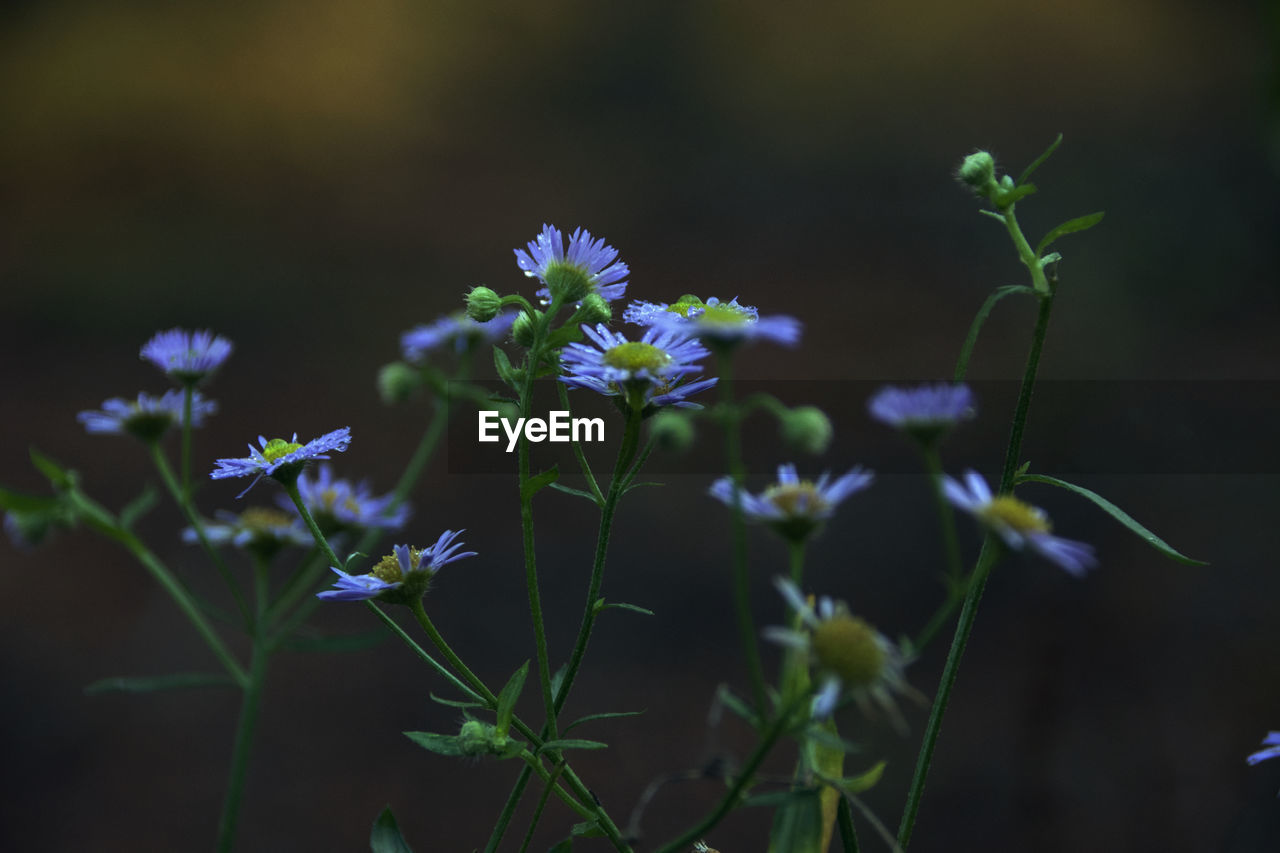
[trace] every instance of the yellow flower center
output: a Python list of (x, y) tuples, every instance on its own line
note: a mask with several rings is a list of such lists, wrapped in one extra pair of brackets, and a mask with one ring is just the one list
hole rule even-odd
[(276, 529), (287, 528), (292, 524), (292, 518), (282, 511), (263, 507), (253, 507), (245, 510), (240, 516), (240, 525), (256, 534), (266, 534)]
[(268, 441), (262, 451), (262, 456), (269, 462), (274, 462), (287, 455), (301, 449), (303, 445), (293, 442), (289, 442), (283, 439), (276, 438)]
[(824, 621), (812, 633), (811, 646), (819, 666), (836, 674), (847, 688), (865, 687), (873, 684), (881, 677), (885, 662), (885, 654), (878, 641), (876, 630), (863, 620), (846, 614), (838, 614), (832, 618)]
[(1047, 533), (1052, 529), (1049, 521), (1042, 511), (1008, 495), (995, 496), (978, 514), (981, 518), (991, 524), (1002, 524), (1020, 533)]
[(821, 514), (829, 505), (820, 495), (814, 483), (806, 480), (796, 483), (772, 485), (763, 492), (763, 498), (789, 516), (815, 516)]
[(654, 373), (671, 361), (672, 357), (658, 347), (642, 342), (627, 342), (611, 348), (603, 354), (603, 360), (607, 365), (633, 374), (642, 370)]
[(701, 321), (705, 323), (726, 324), (740, 324), (746, 322), (750, 316), (747, 312), (724, 303), (706, 306), (700, 316)]
[[(398, 559), (394, 553), (382, 558), (379, 563), (368, 573), (387, 583), (398, 583), (406, 580)], [(415, 548), (410, 548), (410, 565), (417, 565), (422, 550)]]

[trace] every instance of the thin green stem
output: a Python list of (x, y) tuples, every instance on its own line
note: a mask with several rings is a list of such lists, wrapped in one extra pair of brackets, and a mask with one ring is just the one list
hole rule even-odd
[(191, 525), (202, 547), (232, 594), (246, 628), (251, 628), (251, 615), (239, 585), (235, 580), (218, 551), (209, 542), (204, 526), (190, 499), (190, 491), (180, 487), (158, 442), (152, 442), (149, 447), (153, 461), (168, 491)]
[(233, 749), (230, 777), (219, 827), (218, 852), (226, 853), (232, 849), (235, 838), (241, 801), (258, 718), (262, 690), (265, 680), (269, 655), (266, 640), (265, 619), (269, 594), (267, 562), (259, 560), (255, 568), (255, 611), (252, 625), (253, 643), (248, 684), (245, 688)]
[(192, 495), (191, 476), (191, 448), (192, 418), (194, 387), (192, 383), (188, 382), (184, 384), (183, 419), (181, 434), (181, 472), (182, 476), (181, 503), (186, 507), (190, 507)]
[(790, 727), (795, 711), (807, 703), (808, 695), (801, 695), (785, 706), (763, 735), (715, 809), (695, 825), (675, 839), (661, 846), (657, 853), (685, 853), (688, 847), (704, 836), (737, 806), (752, 782), (754, 775), (777, 741)]
[(1050, 287), (1043, 269), (1039, 263), (1039, 259), (1023, 234), (1017, 222), (1013, 204), (1002, 212), (1006, 228), (1017, 250), (1020, 259), (1030, 274), (1035, 290), (1043, 296), (1048, 296), (1050, 292)]
[(741, 454), (740, 414), (734, 401), (733, 392), (732, 353), (721, 350), (717, 353), (720, 396), (719, 413), (724, 423), (727, 466), (733, 484), (731, 514), (733, 597), (740, 642), (747, 667), (756, 714), (763, 720), (767, 715), (767, 703), (764, 674), (757, 643), (750, 597), (750, 578), (748, 574), (745, 519), (740, 498), (745, 479)]
[(841, 795), (837, 813), (838, 825), (844, 853), (858, 853), (859, 847), (848, 798)]
[(307, 507), (300, 494), (295, 480), (282, 483), (286, 492), (291, 499), (312, 535), (317, 546), (334, 567), (344, 567), (344, 562), (338, 558)]
[[(604, 497), (599, 487), (584, 453), (580, 442), (576, 438), (571, 441), (571, 448), (582, 472), (598, 505), (603, 505)], [(571, 409), (568, 394), (568, 388), (564, 383), (555, 382), (560, 403), (565, 412)]]
[[(563, 760), (557, 764), (547, 780), (546, 784), (536, 806), (526, 833), (519, 849), (519, 853), (526, 853), (532, 840), (537, 825), (548, 801), (555, 787), (555, 781), (559, 776), (564, 766)], [(588, 812), (583, 816), (590, 817), (590, 813)]]
[(427, 652), (411, 637), (381, 608), (371, 600), (366, 600), (365, 604), (385, 626), (400, 638), (416, 655), (430, 666), (464, 696), (471, 700), (483, 703), (487, 702), (486, 698), (456, 676), (446, 667), (437, 661)]
[(967, 586), (963, 579), (964, 571), (960, 551), (953, 510), (945, 495), (941, 459), (936, 445), (926, 445), (921, 448), (937, 511), (947, 569), (947, 598), (916, 638), (913, 648), (918, 651), (928, 645), (951, 617), (964, 599)]
[[(898, 834), (898, 842), (905, 849), (911, 837), (940, 728), (989, 573), (1000, 553), (999, 539), (989, 532), (985, 537), (977, 565), (968, 583), (964, 603), (943, 671), (941, 681), (926, 728)], [(1007, 493), (1012, 484), (1021, 450), (1021, 444), (1052, 308), (1053, 292), (1042, 297), (1015, 412), (1000, 482), (999, 493)]]
[(806, 551), (806, 543), (804, 539), (788, 541), (789, 553), (789, 559), (790, 579), (798, 588), (802, 588), (802, 583)]
[(447, 643), (431, 621), (425, 610), (421, 599), (416, 599), (408, 605), (419, 625), (428, 636), (437, 649), (463, 678), (471, 688), (477, 692), (490, 707), (497, 708), (497, 697), (465, 664)]

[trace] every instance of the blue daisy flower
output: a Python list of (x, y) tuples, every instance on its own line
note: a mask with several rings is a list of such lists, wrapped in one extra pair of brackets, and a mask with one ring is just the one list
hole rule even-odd
[(330, 567), (338, 576), (334, 588), (317, 593), (317, 597), (327, 600), (356, 601), (378, 598), (395, 603), (409, 603), (425, 594), (434, 576), (443, 566), (474, 555), (478, 552), (458, 552), (464, 543), (455, 541), (464, 530), (454, 531), (446, 530), (433, 545), (421, 550), (404, 545), (394, 546), (392, 554), (385, 557), (367, 574), (351, 575), (336, 567)]
[(674, 304), (637, 301), (632, 303), (624, 313), (624, 321), (646, 326), (677, 329), (688, 335), (716, 345), (727, 346), (750, 340), (767, 340), (789, 346), (795, 345), (799, 341), (801, 325), (794, 317), (779, 315), (762, 318), (755, 307), (740, 304), (735, 298), (725, 303), (713, 296), (704, 302), (694, 295), (684, 295)]
[(475, 321), (460, 312), (444, 316), (429, 324), (421, 324), (401, 335), (401, 348), (404, 359), (411, 363), (420, 364), (430, 352), (452, 344), (455, 352), (460, 354), (477, 345), (496, 342), (506, 336), (519, 312), (512, 311), (499, 314), (493, 319), (483, 323)]
[[(268, 558), (286, 546), (307, 547), (313, 543), (312, 535), (300, 518), (295, 514), (291, 515), (272, 508), (253, 507), (238, 515), (224, 510), (215, 511), (216, 521), (204, 525), (204, 534), (211, 545), (230, 545), (252, 551)], [(186, 527), (182, 533), (182, 540), (189, 544), (199, 544), (199, 537), (194, 527)]]
[(193, 384), (210, 375), (229, 357), (233, 348), (229, 341), (207, 330), (191, 331), (175, 328), (170, 330), (158, 333), (141, 347), (140, 356), (152, 362), (155, 366), (183, 384)]
[[(399, 529), (407, 520), (411, 510), (405, 502), (395, 505), (395, 494), (374, 496), (368, 483), (363, 481), (358, 484), (334, 476), (331, 466), (326, 463), (319, 465), (314, 479), (305, 471), (297, 476), (296, 484), (302, 501), (325, 534), (354, 529)], [(296, 507), (286, 495), (279, 495), (276, 502), (283, 508), (296, 511)]]
[(965, 384), (935, 383), (908, 389), (888, 386), (876, 393), (867, 404), (872, 417), (885, 424), (925, 439), (935, 438), (961, 421), (972, 419), (976, 413), (973, 392)]
[(327, 453), (331, 451), (345, 452), (350, 443), (350, 431), (348, 426), (329, 433), (303, 445), (296, 442), (296, 432), (291, 440), (276, 438), (269, 441), (262, 436), (258, 437), (262, 450), (249, 446), (251, 456), (244, 458), (225, 458), (216, 460), (217, 468), (210, 474), (213, 479), (254, 476), (254, 480), (237, 498), (242, 497), (265, 475), (282, 482), (294, 481), (309, 461), (317, 459), (328, 459)]
[(999, 536), (1010, 547), (1016, 550), (1029, 548), (1052, 562), (1072, 575), (1083, 576), (1087, 570), (1097, 565), (1092, 545), (1051, 535), (1050, 521), (1043, 511), (1020, 501), (1011, 495), (993, 495), (985, 480), (976, 471), (966, 472), (964, 485), (950, 477), (943, 477), (943, 488), (945, 495), (952, 504), (971, 514)]
[(565, 374), (559, 380), (570, 386), (590, 389), (607, 396), (623, 397), (629, 405), (637, 405), (641, 408), (671, 406), (686, 408), (702, 408), (685, 398), (715, 385), (717, 380), (713, 378), (690, 381), (690, 377), (701, 372), (703, 368), (695, 363), (709, 354), (702, 345), (675, 331), (653, 328), (646, 330), (640, 341), (633, 341), (601, 324), (593, 328), (583, 324), (582, 330), (595, 346), (579, 343), (567, 344), (560, 355)]
[(905, 727), (893, 697), (894, 693), (915, 698), (919, 696), (905, 681), (904, 670), (909, 661), (906, 653), (865, 621), (850, 614), (847, 606), (824, 596), (811, 605), (791, 580), (775, 577), (775, 586), (799, 619), (799, 629), (770, 627), (763, 630), (766, 638), (807, 655), (818, 671), (821, 682), (811, 707), (811, 717), (817, 721), (829, 718), (843, 696), (851, 696), (867, 714), (871, 714), (873, 701), (883, 709), (900, 729)]
[(515, 249), (517, 265), (527, 276), (536, 278), (545, 286), (537, 291), (537, 296), (549, 301), (554, 290), (567, 302), (580, 302), (588, 293), (596, 293), (607, 302), (622, 298), (627, 287), (628, 265), (617, 260), (618, 251), (582, 228), (574, 229), (566, 250), (561, 230), (544, 223), (541, 233), (527, 245), (527, 250)]
[[(77, 418), (90, 434), (130, 434), (147, 442), (157, 440), (172, 425), (182, 425), (184, 414), (184, 392), (172, 389), (157, 398), (140, 392), (135, 402), (116, 397), (103, 402), (101, 411), (88, 410), (78, 413)], [(202, 427), (205, 418), (218, 410), (216, 402), (206, 399), (198, 392), (193, 392), (191, 418), (191, 427)]]
[[(793, 464), (779, 465), (777, 481), (758, 495), (752, 495), (744, 489), (738, 489), (738, 501), (747, 519), (768, 524), (788, 539), (802, 540), (833, 515), (837, 505), (849, 496), (868, 487), (874, 478), (874, 474), (856, 466), (844, 475), (831, 482), (829, 472), (825, 472), (815, 481), (800, 479)], [(711, 485), (710, 494), (730, 507), (734, 502), (734, 484), (731, 477), (723, 477)]]

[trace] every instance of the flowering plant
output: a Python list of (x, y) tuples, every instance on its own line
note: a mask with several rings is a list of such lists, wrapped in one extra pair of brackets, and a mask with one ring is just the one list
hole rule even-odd
[[(756, 493), (748, 490), (742, 435), (749, 413), (766, 411), (796, 453), (823, 453), (834, 431), (830, 417), (816, 407), (767, 395), (741, 395), (734, 382), (735, 361), (744, 346), (797, 346), (803, 329), (798, 318), (761, 313), (734, 296), (631, 302), (620, 318), (638, 329), (610, 328), (632, 273), (615, 248), (580, 227), (568, 236), (550, 224), (515, 254), (517, 269), (538, 282), (529, 294), (474, 287), (461, 312), (408, 330), (401, 340), (402, 360), (383, 369), (378, 385), (389, 404), (429, 397), (437, 406), (395, 489), (383, 496), (339, 476), (337, 458), (360, 440), (345, 426), (306, 440), (260, 437), (247, 456), (192, 461), (192, 434), (217, 408), (202, 390), (232, 353), (230, 342), (209, 332), (171, 329), (146, 342), (140, 354), (179, 386), (160, 397), (117, 398), (79, 416), (89, 433), (140, 439), (187, 524), (182, 538), (202, 549), (226, 588), (234, 631), (214, 622), (211, 609), (131, 528), (151, 499), (112, 512), (90, 498), (78, 476), (37, 452), (32, 458), (52, 483), (52, 496), (0, 491), (10, 535), (32, 544), (50, 531), (81, 523), (123, 546), (161, 586), (216, 659), (220, 670), (193, 680), (239, 690), (242, 702), (216, 844), (220, 851), (235, 846), (262, 693), (273, 654), (332, 609), (356, 604), (414, 653), (441, 702), (464, 716), (456, 732), (406, 731), (408, 741), (439, 756), (516, 762), (515, 782), (490, 827), (475, 830), (491, 852), (505, 842), (520, 805), (539, 786), (522, 850), (543, 819), (560, 827), (560, 853), (591, 837), (616, 850), (702, 851), (744, 803), (774, 810), (767, 850), (818, 853), (839, 839), (845, 850), (859, 849), (859, 830), (896, 850), (909, 846), (941, 726), (985, 587), (1001, 559), (1030, 550), (1084, 582), (1101, 558), (1091, 545), (1052, 534), (1047, 514), (1013, 494), (1025, 484), (1051, 485), (1082, 496), (1171, 558), (1194, 564), (1101, 496), (1046, 474), (1031, 473), (1021, 447), (1053, 304), (1059, 293), (1057, 239), (1098, 224), (1100, 212), (1053, 227), (1033, 250), (1015, 216), (1015, 205), (1035, 189), (1026, 180), (1054, 147), (1017, 179), (1001, 176), (985, 151), (966, 157), (957, 174), (1009, 233), (1030, 284), (996, 290), (973, 322), (950, 383), (883, 388), (868, 403), (870, 416), (915, 444), (928, 479), (941, 533), (944, 584), (934, 616), (912, 636), (899, 624), (887, 635), (835, 597), (807, 594), (805, 571), (812, 543), (833, 520), (853, 518), (877, 483), (872, 472), (846, 461), (843, 475), (802, 475), (803, 464), (776, 461), (777, 480)], [(736, 622), (745, 683), (717, 690), (717, 708), (741, 718), (754, 744), (743, 760), (710, 773), (726, 788), (716, 803), (681, 832), (656, 844), (644, 830), (651, 797), (640, 795), (626, 822), (592, 792), (581, 755), (607, 744), (570, 735), (579, 724), (628, 716), (632, 711), (597, 711), (570, 722), (563, 719), (599, 619), (610, 608), (650, 612), (602, 595), (620, 502), (633, 489), (656, 447), (685, 448), (699, 431), (716, 435), (723, 450), (722, 476), (704, 485), (728, 547), (728, 600)], [(416, 526), (407, 502), (461, 400), (519, 415), (511, 495), (518, 499), (524, 587), (533, 639), (528, 659), (500, 684), (477, 673), (433, 621), (435, 579), (442, 568), (472, 557), (458, 572), (477, 570), (491, 544), (464, 551), (462, 519)], [(941, 453), (947, 434), (986, 413), (965, 381), (969, 359), (994, 303), (1015, 296), (1035, 304), (1036, 318), (1009, 439), (994, 487), (972, 468), (959, 479), (946, 475)], [(553, 658), (542, 600), (545, 576), (568, 568), (540, 561), (533, 513), (551, 489), (573, 497), (596, 526), (581, 618), (568, 657)], [(535, 430), (535, 382), (549, 378), (564, 412), (593, 395), (615, 403), (615, 462), (607, 475), (594, 469), (576, 432), (566, 439), (564, 459), (535, 471), (530, 447), (548, 436)], [(905, 738), (923, 728), (903, 815), (895, 832), (859, 797), (886, 772), (879, 746), (864, 736), (864, 719), (886, 714)], [(764, 602), (778, 624), (760, 629), (752, 596), (747, 522), (758, 522), (781, 538), (788, 556), (771, 580), (781, 596)], [(938, 685), (912, 678), (911, 663), (949, 626), (954, 633)], [(253, 478), (237, 496), (219, 490), (212, 522), (198, 509), (192, 471), (213, 480)], [(390, 808), (376, 818), (370, 841), (374, 851), (408, 850)], [(472, 356), (488, 349), (503, 390), (495, 397), (469, 382)], [(956, 509), (976, 518), (985, 533), (977, 557), (966, 561), (955, 521)], [(187, 674), (111, 681), (115, 689), (150, 690), (194, 686)], [(278, 506), (227, 510), (265, 478)], [(763, 768), (770, 754), (784, 754), (793, 771), (776, 791)], [(182, 431), (177, 472), (162, 442), (171, 427)], [(766, 672), (764, 649), (784, 648), (775, 677)], [(1273, 732), (1250, 762), (1277, 754)], [(582, 488), (562, 482), (561, 465), (575, 469)], [(387, 553), (374, 550), (391, 532), (401, 540)], [(248, 641), (247, 661), (230, 636), (236, 632)], [(250, 565), (248, 584), (233, 565), (242, 558)], [(300, 553), (288, 572), (281, 570), (283, 555)], [(395, 616), (407, 612), (414, 624), (407, 630)]]

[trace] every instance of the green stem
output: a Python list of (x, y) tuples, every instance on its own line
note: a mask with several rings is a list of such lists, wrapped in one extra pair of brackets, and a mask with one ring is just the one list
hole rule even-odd
[(744, 484), (744, 473), (741, 452), (740, 417), (733, 396), (732, 352), (721, 350), (717, 354), (720, 396), (719, 409), (724, 422), (727, 465), (732, 482), (731, 528), (734, 606), (741, 645), (748, 672), (756, 712), (760, 719), (766, 719), (768, 710), (764, 674), (757, 643), (750, 598), (750, 580), (747, 563), (745, 519), (741, 503), (741, 494)]
[(238, 608), (244, 624), (247, 628), (251, 626), (251, 616), (239, 585), (233, 577), (221, 556), (209, 541), (203, 524), (190, 499), (190, 491), (180, 487), (158, 442), (152, 442), (149, 447), (153, 461), (168, 491), (191, 525), (203, 549), (230, 590)]
[(781, 735), (789, 729), (792, 717), (798, 708), (804, 707), (808, 701), (808, 695), (800, 695), (785, 707), (764, 733), (762, 738), (741, 768), (739, 773), (714, 810), (683, 834), (659, 848), (658, 853), (684, 853), (690, 845), (703, 837), (738, 805), (745, 792), (749, 787), (755, 773)]
[[(987, 533), (977, 564), (968, 583), (964, 602), (923, 739), (898, 835), (898, 843), (905, 849), (911, 836), (941, 724), (976, 615), (989, 573), (1000, 553), (999, 541), (993, 533)], [(1053, 292), (1042, 298), (1015, 412), (1000, 482), (999, 493), (1007, 493), (1012, 483), (1021, 449), (1021, 444), (1052, 308)]]
[(268, 565), (262, 560), (255, 567), (255, 611), (253, 623), (253, 646), (248, 683), (245, 689), (234, 744), (230, 777), (219, 828), (218, 852), (225, 853), (233, 848), (244, 786), (258, 718), (260, 701), (269, 658), (266, 640), (265, 620), (268, 598)]
[(414, 653), (431, 667), (463, 695), (469, 699), (477, 702), (486, 703), (486, 698), (474, 690), (428, 653), (411, 637), (383, 610), (373, 600), (367, 600), (365, 604), (385, 626), (405, 642)]
[(806, 549), (806, 543), (804, 539), (788, 541), (789, 557), (790, 579), (798, 588), (802, 588), (802, 583)]
[(848, 798), (841, 795), (838, 808), (837, 817), (844, 853), (858, 853), (859, 847)]
[[(602, 505), (605, 500), (583, 451), (581, 444), (576, 438), (571, 441), (572, 450), (583, 474), (598, 505)], [(561, 382), (557, 382), (556, 385), (560, 404), (565, 411), (571, 410), (567, 386)]]
[(415, 599), (409, 606), (419, 625), (428, 636), (437, 649), (462, 677), (472, 689), (482, 697), (486, 704), (493, 708), (497, 708), (497, 697), (463, 662), (447, 643), (431, 621), (425, 610), (421, 599)]
[(1018, 225), (1014, 211), (1014, 205), (1010, 205), (1003, 213), (1003, 218), (1008, 232), (1017, 250), (1020, 259), (1030, 274), (1035, 290), (1043, 297), (1049, 296), (1051, 291), (1045, 273), (1039, 263), (1039, 259), (1029, 244)]
[(947, 567), (947, 599), (918, 636), (913, 648), (918, 651), (928, 644), (951, 616), (964, 598), (963, 569), (953, 510), (945, 495), (943, 484), (943, 472), (940, 455), (936, 445), (926, 445), (921, 448), (926, 468), (931, 480), (931, 487), (938, 515), (944, 550), (944, 557)]
[(331, 566), (341, 568), (345, 566), (344, 562), (338, 558), (307, 507), (301, 496), (295, 481), (290, 481), (281, 484), (291, 499), (312, 535), (317, 546), (329, 561)]
[(602, 506), (596, 547), (583, 617), (576, 643), (554, 702), (554, 713), (558, 715), (566, 701), (585, 653), (598, 611), (596, 605), (601, 586), (614, 514), (626, 480), (626, 473), (637, 452), (641, 415), (640, 409), (632, 408), (629, 412), (627, 423), (612, 476), (608, 493)]
[(184, 395), (183, 408), (184, 414), (181, 435), (182, 497), (180, 501), (184, 507), (190, 507), (192, 494), (191, 479), (191, 448), (192, 418), (194, 387), (189, 381), (184, 387)]
[[(526, 853), (532, 840), (535, 830), (551, 794), (556, 788), (555, 781), (559, 776), (564, 766), (563, 760), (555, 766), (550, 776), (545, 779), (546, 784), (536, 806), (526, 833), (519, 849), (519, 853)], [(590, 812), (578, 805), (585, 813), (584, 817), (590, 818)]]

